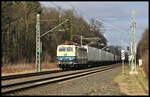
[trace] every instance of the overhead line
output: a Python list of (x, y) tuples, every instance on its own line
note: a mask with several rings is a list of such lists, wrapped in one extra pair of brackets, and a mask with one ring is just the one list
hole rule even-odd
[[(82, 11), (78, 8), (76, 7), (71, 4), (69, 3), (71, 2), (68, 2), (70, 5), (71, 6), (75, 7), (77, 9), (79, 9), (77, 10), (81, 13), (79, 14), (82, 14), (83, 17), (83, 13), (84, 14), (89, 17), (90, 17), (88, 14)], [(108, 23), (106, 23), (112, 26), (113, 27), (118, 30), (118, 28), (121, 32), (125, 32), (122, 30), (119, 29), (121, 28), (114, 27), (112, 24)], [(61, 8), (61, 7), (54, 3), (53, 3), (56, 7)], [(115, 39), (118, 43), (118, 39), (117, 41), (114, 37), (114, 41)], [(120, 41), (119, 42), (119, 44), (121, 44)], [(102, 20), (103, 22), (103, 19), (99, 19)], [(104, 25), (105, 27), (106, 22)], [(127, 31), (126, 31), (126, 32), (130, 33)], [(111, 36), (112, 36), (112, 35), (111, 34)]]

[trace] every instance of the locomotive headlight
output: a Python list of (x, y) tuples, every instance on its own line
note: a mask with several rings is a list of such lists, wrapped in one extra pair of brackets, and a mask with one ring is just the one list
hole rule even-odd
[(70, 61), (74, 59), (70, 58), (69, 58)]

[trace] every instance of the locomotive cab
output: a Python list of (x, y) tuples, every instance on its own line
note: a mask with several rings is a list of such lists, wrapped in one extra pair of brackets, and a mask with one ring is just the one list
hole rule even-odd
[(59, 67), (63, 68), (73, 66), (76, 62), (76, 56), (75, 49), (75, 45), (59, 45), (57, 48), (57, 63)]
[(57, 63), (58, 67), (63, 68), (61, 69), (68, 68), (75, 68), (81, 65), (83, 66), (83, 65), (87, 64), (87, 50), (84, 48), (79, 46), (73, 45), (59, 45), (57, 48)]

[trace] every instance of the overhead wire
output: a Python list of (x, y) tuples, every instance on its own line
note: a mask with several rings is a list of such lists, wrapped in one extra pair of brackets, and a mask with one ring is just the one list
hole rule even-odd
[[(112, 24), (108, 23), (106, 23), (112, 26), (113, 28), (118, 29), (122, 32), (124, 32), (124, 31), (119, 29), (119, 28), (113, 26)], [(83, 12), (82, 13), (82, 14), (86, 14), (84, 15), (91, 17), (89, 15)], [(120, 45), (121, 44), (120, 41), (119, 41), (115, 39), (114, 39), (117, 43), (118, 41)], [(76, 7), (80, 12), (82, 11), (80, 9)], [(109, 34), (109, 35), (113, 36), (110, 34)]]
[[(105, 27), (106, 24), (111, 26), (112, 28), (120, 31), (121, 32), (126, 32), (124, 33), (128, 32), (127, 36), (128, 34), (129, 36), (129, 32), (121, 29), (117, 27), (112, 25), (113, 24), (108, 23), (104, 23), (104, 21), (103, 23)], [(84, 16), (83, 15), (83, 14), (89, 18), (87, 19), (91, 19), (89, 15), (83, 11), (82, 11), (78, 8), (74, 6), (69, 2), (67, 2), (71, 5), (69, 6), (72, 6), (77, 9), (80, 13), (80, 15)], [(115, 42), (119, 42), (119, 43), (119, 45), (124, 45), (121, 43), (120, 42), (121, 41), (123, 40), (118, 41), (118, 40), (114, 38), (113, 40), (117, 41)], [(53, 2), (52, 2), (56, 7), (61, 8), (63, 8), (59, 6)], [(113, 38), (112, 34), (108, 34), (111, 35)], [(103, 21), (103, 19), (99, 19), (102, 20)], [(94, 16), (94, 18), (95, 18), (95, 17)], [(117, 17), (117, 19), (118, 19), (118, 18)], [(122, 39), (123, 39), (123, 38), (122, 37)], [(129, 45), (130, 45), (130, 44), (129, 43)]]

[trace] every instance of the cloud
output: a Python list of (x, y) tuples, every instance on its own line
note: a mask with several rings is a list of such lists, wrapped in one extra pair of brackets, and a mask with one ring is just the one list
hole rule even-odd
[[(120, 40), (121, 44), (123, 45), (127, 45), (131, 39), (131, 33), (125, 33), (127, 30), (127, 32), (131, 32), (131, 27), (130, 29), (131, 23), (131, 14), (132, 10), (135, 10), (136, 29), (136, 36), (137, 42), (139, 41), (145, 29), (148, 28), (149, 11), (148, 10), (148, 2), (97, 2), (99, 1), (93, 2), (68, 2), (64, 1), (66, 2), (39, 2), (43, 5), (49, 7), (54, 7), (58, 6), (64, 9), (72, 9), (72, 5), (76, 11), (80, 13), (89, 24), (89, 18), (94, 18), (100, 20), (102, 19), (104, 23), (105, 24), (109, 24), (113, 25), (115, 27), (111, 27), (106, 25), (104, 25), (106, 29), (106, 33), (104, 34), (109, 42), (109, 43), (116, 44), (120, 44), (118, 40)], [(119, 30), (115, 28), (113, 28), (116, 27), (120, 29), (122, 30)], [(125, 31), (120, 31), (123, 30)]]
[(65, 9), (71, 9), (72, 7), (72, 6), (78, 11), (80, 11), (80, 13), (86, 16), (87, 14), (89, 17), (98, 16), (105, 18), (107, 17), (108, 18), (113, 18), (111, 17), (117, 18), (122, 17), (120, 18), (127, 17), (131, 17), (131, 11), (134, 10), (135, 10), (136, 14), (135, 13), (136, 17), (142, 16), (143, 18), (143, 16), (148, 17), (148, 2), (39, 2), (43, 5), (48, 7), (52, 6), (54, 7), (58, 6)]

